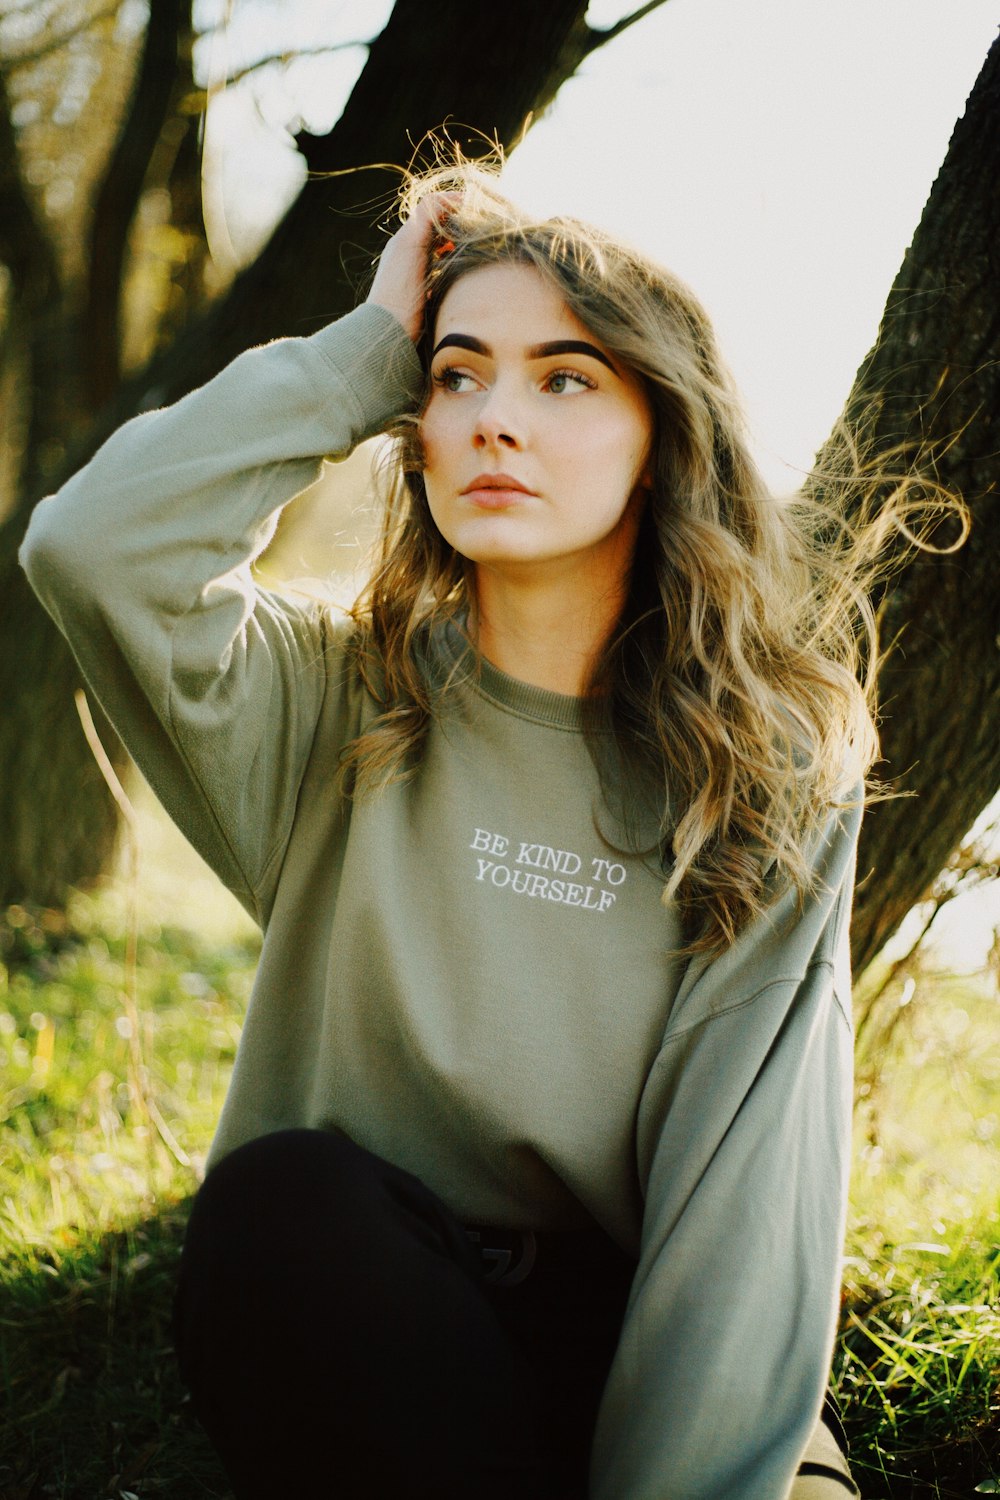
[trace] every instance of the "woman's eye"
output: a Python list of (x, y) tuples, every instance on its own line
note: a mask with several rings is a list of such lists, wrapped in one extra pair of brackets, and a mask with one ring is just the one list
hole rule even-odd
[(558, 395), (577, 392), (584, 389), (596, 389), (596, 382), (577, 371), (563, 370), (558, 370), (549, 374), (546, 380), (546, 388), (552, 393)]
[(433, 376), (433, 383), (439, 388), (450, 393), (462, 393), (474, 388), (475, 382), (472, 376), (467, 373), (449, 366)]

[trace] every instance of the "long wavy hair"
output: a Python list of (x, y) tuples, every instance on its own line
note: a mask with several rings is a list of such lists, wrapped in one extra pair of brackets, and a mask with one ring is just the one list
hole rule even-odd
[[(587, 699), (596, 761), (607, 769), (608, 729), (618, 771), (631, 767), (652, 787), (660, 810), (665, 902), (679, 907), (686, 951), (720, 952), (784, 890), (810, 888), (810, 846), (832, 807), (858, 796), (878, 751), (873, 695), (879, 653), (869, 587), (886, 568), (887, 544), (942, 509), (933, 485), (863, 472), (856, 436), (842, 430), (824, 451), (822, 470), (790, 501), (774, 497), (748, 453), (739, 403), (704, 309), (683, 282), (624, 243), (571, 218), (537, 221), (514, 208), (481, 170), (459, 166), (410, 180), (403, 214), (428, 193), (459, 189), (462, 203), (443, 226), (446, 249), (429, 260), (423, 357), (426, 369), (437, 312), (450, 287), (475, 268), (510, 262), (535, 268), (604, 346), (642, 379), (654, 418), (649, 490), (624, 608), (593, 672)], [(398, 423), (381, 546), (375, 574), (353, 609), (357, 663), (381, 711), (344, 753), (345, 784), (357, 795), (414, 772), (433, 716), (454, 682), (435, 685), (427, 669), (427, 633), (446, 619), (461, 626), (474, 615), (474, 570), (440, 535), (431, 517), (422, 480), (419, 411)]]

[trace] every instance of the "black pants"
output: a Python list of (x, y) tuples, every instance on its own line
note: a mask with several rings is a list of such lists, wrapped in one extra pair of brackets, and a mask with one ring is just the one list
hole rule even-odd
[(239, 1499), (380, 1500), (384, 1497), (445, 1500), (583, 1500), (594, 1418), (622, 1322), (634, 1264), (599, 1230), (523, 1237), (482, 1232), (477, 1243), (434, 1194), (413, 1177), (339, 1136), (298, 1129), (264, 1137), (230, 1154), (212, 1171), (195, 1199), (183, 1254), (175, 1317), (177, 1352), (198, 1413), (221, 1457)]

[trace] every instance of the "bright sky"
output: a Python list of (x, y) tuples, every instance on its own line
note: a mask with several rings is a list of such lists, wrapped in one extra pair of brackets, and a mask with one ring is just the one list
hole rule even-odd
[[(874, 339), (883, 303), (996, 28), (995, 0), (672, 0), (592, 56), (512, 156), (504, 179), (510, 195), (538, 213), (569, 212), (619, 233), (687, 278), (707, 306), (745, 398), (759, 462), (776, 490), (792, 490), (840, 411), (857, 368)], [(224, 260), (230, 239), (246, 254), (298, 189), (303, 170), (286, 134), (304, 121), (314, 131), (331, 127), (364, 61), (363, 49), (343, 45), (376, 35), (391, 9), (391, 0), (352, 0), (321, 6), (305, 0), (232, 0), (232, 23), (201, 55), (201, 69), (222, 74), (268, 53), (338, 45), (343, 49), (254, 73), (247, 84), (220, 97), (210, 113), (206, 156), (216, 164), (206, 205), (214, 250)], [(637, 6), (640, 0), (593, 0), (590, 23), (607, 26)], [(226, 0), (199, 0), (204, 25)]]
[[(616, 229), (684, 276), (706, 303), (747, 402), (763, 465), (779, 489), (797, 486), (779, 460), (806, 467), (838, 414), (860, 361), (873, 341), (884, 301), (996, 28), (994, 0), (751, 0), (672, 0), (593, 56), (582, 77), (565, 85), (553, 111), (512, 158), (509, 173), (511, 195), (558, 206)], [(603, 2), (590, 8), (593, 23), (606, 23), (631, 7)]]

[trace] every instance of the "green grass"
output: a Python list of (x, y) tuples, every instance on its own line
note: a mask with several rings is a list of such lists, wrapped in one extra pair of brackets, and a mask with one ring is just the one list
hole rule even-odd
[(852, 1441), (855, 1468), (865, 1496), (972, 1496), (977, 1485), (1000, 1484), (1000, 1053), (1000, 1009), (995, 982), (987, 975), (959, 978), (922, 971), (918, 963), (888, 991), (882, 1003), (890, 1022), (874, 1029), (881, 1040), (875, 1056), (859, 1055), (855, 1155), (844, 1284), (844, 1311), (836, 1361), (839, 1391)]
[(214, 1456), (192, 1419), (174, 1367), (170, 1337), (172, 1287), (186, 1216), (226, 1088), (259, 948), (254, 927), (165, 824), (147, 813), (143, 820), (144, 865), (138, 883), (114, 879), (92, 896), (76, 896), (64, 925), (51, 914), (11, 910), (0, 924), (0, 1200), (0, 1500), (88, 1500), (124, 1494), (179, 1500), (223, 1496), (227, 1490)]
[[(227, 1486), (180, 1389), (169, 1345), (172, 1286), (186, 1215), (225, 1090), (258, 950), (253, 927), (164, 823), (143, 807), (141, 876), (74, 899), (67, 924), (47, 914), (10, 911), (0, 923), (0, 1446), (0, 1500), (121, 1500), (223, 1500)], [(915, 990), (891, 988), (882, 1000), (892, 1040), (873, 1062), (861, 1057), (856, 1157), (837, 1379), (865, 1500), (969, 1499), (1000, 1475), (1000, 1017), (995, 985), (984, 977), (956, 981), (917, 974)]]

